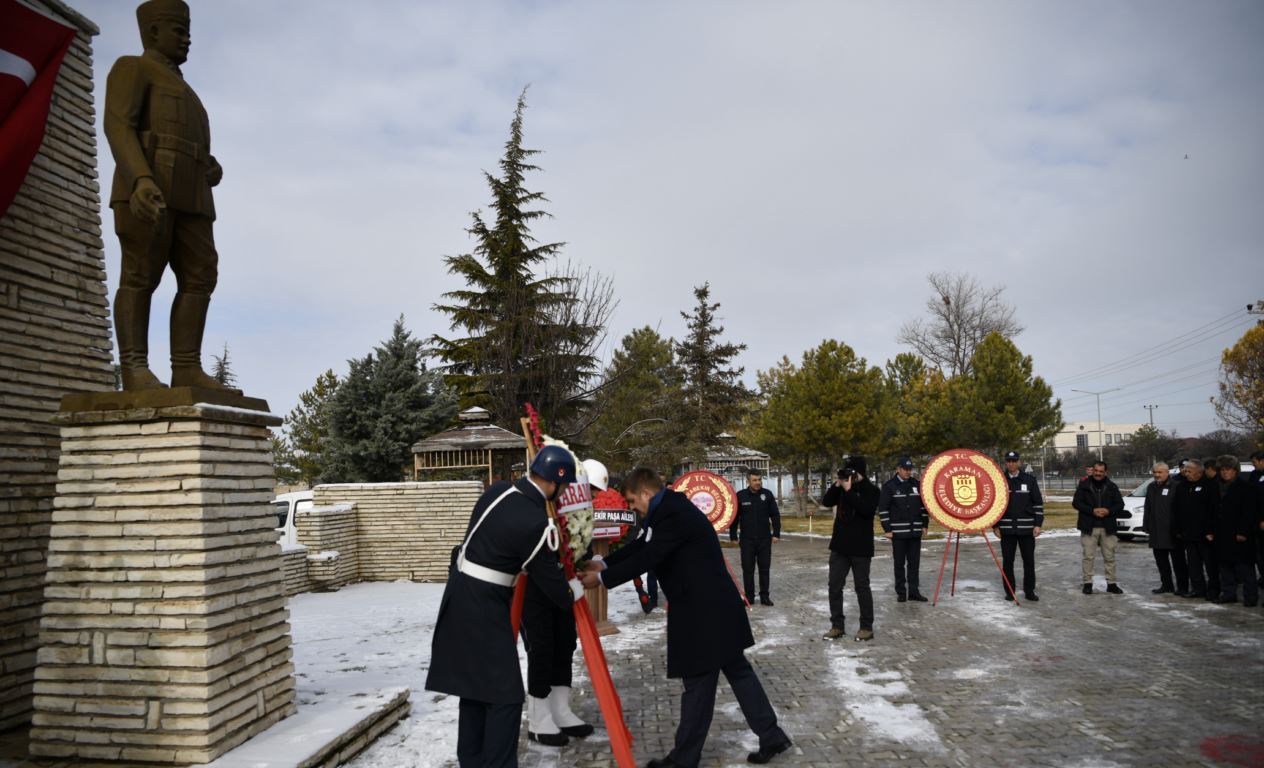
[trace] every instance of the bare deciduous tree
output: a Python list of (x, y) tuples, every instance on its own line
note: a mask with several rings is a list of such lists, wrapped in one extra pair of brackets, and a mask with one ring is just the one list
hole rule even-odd
[(928, 316), (904, 323), (897, 336), (897, 341), (908, 345), (924, 359), (950, 377), (968, 373), (975, 349), (989, 333), (995, 332), (1010, 340), (1025, 329), (1015, 318), (1015, 308), (1002, 299), (1004, 285), (983, 287), (974, 276), (964, 273), (938, 272), (927, 276), (934, 293), (926, 302)]

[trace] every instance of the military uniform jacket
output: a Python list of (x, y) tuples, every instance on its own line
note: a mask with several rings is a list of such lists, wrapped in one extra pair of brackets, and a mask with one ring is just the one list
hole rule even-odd
[(1156, 481), (1147, 486), (1144, 504), (1143, 529), (1149, 536), (1149, 548), (1154, 549), (1174, 549), (1177, 543), (1176, 532), (1176, 521), (1174, 511), (1175, 493), (1179, 483), (1176, 478), (1170, 476), (1167, 482), (1161, 485)]
[(743, 599), (725, 562), (716, 532), (706, 517), (682, 494), (667, 488), (655, 507), (646, 516), (637, 539), (605, 558), (607, 569), (601, 573), (602, 582), (610, 589), (648, 571), (654, 571), (660, 585), (671, 605), (667, 615), (667, 675), (672, 678), (694, 676), (716, 670), (740, 657), (754, 642)]
[[(1078, 511), (1077, 528), (1084, 534), (1091, 534), (1094, 527), (1104, 527), (1107, 534), (1116, 534), (1118, 515), (1124, 508), (1123, 498), (1116, 484), (1107, 476), (1099, 486), (1090, 476), (1080, 482), (1073, 497), (1072, 506)], [(1091, 511), (1099, 506), (1108, 509), (1108, 515), (1104, 518), (1097, 518)]]
[[(1220, 562), (1251, 563), (1255, 561), (1254, 542), (1258, 527), (1256, 508), (1255, 488), (1245, 477), (1238, 476), (1230, 484), (1219, 480), (1210, 490), (1219, 495), (1213, 517), (1214, 549)], [(1245, 541), (1238, 542), (1236, 536), (1245, 536)]]
[(1036, 478), (1028, 472), (1021, 472), (1011, 477), (1008, 472), (1004, 472), (1009, 488), (1009, 500), (1004, 514), (995, 526), (1003, 536), (1033, 536), (1035, 527), (1043, 527), (1043, 499)]
[(1180, 542), (1191, 543), (1203, 540), (1206, 535), (1212, 532), (1212, 517), (1218, 491), (1213, 482), (1201, 477), (1193, 483), (1184, 478), (1175, 486), (1172, 511), (1174, 519), (1174, 533)]
[(893, 538), (917, 538), (929, 527), (929, 516), (921, 497), (917, 478), (910, 476), (908, 480), (903, 480), (896, 474), (882, 485), (878, 507), (878, 515), (884, 532), (893, 534)]
[[(425, 689), (493, 704), (521, 703), (525, 698), (514, 633), (509, 618), (514, 589), (475, 579), (455, 568), (455, 552), (436, 621)], [(514, 484), (519, 492), (508, 496), (496, 506), (469, 540), (464, 553), (467, 560), (503, 573), (517, 573), (542, 537), (548, 520), (542, 493), (525, 477)], [(560, 608), (570, 609), (573, 598), (556, 554), (545, 546), (526, 565), (526, 575)], [(502, 481), (491, 486), (476, 503), (467, 532), (478, 521), (484, 510), (511, 486)]]
[(768, 540), (773, 537), (780, 538), (780, 521), (779, 512), (774, 495), (766, 489), (761, 489), (757, 494), (747, 487), (737, 493), (737, 512), (729, 533), (731, 540), (756, 541)]
[(208, 116), (196, 93), (184, 80), (177, 67), (155, 50), (147, 50), (142, 56), (121, 56), (108, 74), (103, 129), (117, 163), (110, 196), (110, 205), (128, 204), (138, 178), (151, 177), (161, 192), (168, 209), (215, 218), (215, 213), (208, 174), (219, 165), (210, 152), (210, 133)]

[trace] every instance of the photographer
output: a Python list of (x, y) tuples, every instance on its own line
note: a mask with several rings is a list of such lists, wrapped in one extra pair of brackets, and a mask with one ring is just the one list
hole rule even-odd
[(860, 608), (860, 628), (855, 637), (857, 641), (873, 639), (874, 610), (869, 578), (871, 562), (874, 554), (874, 536), (873, 523), (881, 492), (865, 477), (866, 463), (863, 457), (848, 457), (833, 486), (826, 493), (822, 503), (827, 507), (836, 507), (830, 551), (828, 592), (831, 615), (831, 629), (824, 635), (824, 639), (836, 639), (846, 634), (842, 592), (849, 572), (854, 575), (854, 588)]

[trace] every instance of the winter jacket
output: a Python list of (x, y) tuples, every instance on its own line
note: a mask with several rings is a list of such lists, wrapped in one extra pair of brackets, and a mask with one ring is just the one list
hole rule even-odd
[(1201, 476), (1197, 481), (1191, 482), (1184, 478), (1174, 487), (1172, 507), (1176, 538), (1183, 543), (1193, 543), (1203, 540), (1206, 535), (1212, 532), (1212, 520), (1218, 493), (1213, 482)]
[[(1213, 517), (1214, 548), (1220, 563), (1253, 563), (1255, 559), (1255, 537), (1259, 531), (1256, 509), (1255, 489), (1245, 477), (1238, 476), (1231, 482), (1217, 481), (1218, 500)], [(1238, 541), (1236, 536), (1244, 536), (1246, 541)]]
[(1017, 475), (1011, 476), (1008, 472), (1004, 472), (1009, 488), (1009, 500), (1005, 513), (995, 526), (1002, 536), (1033, 536), (1035, 527), (1043, 527), (1043, 499), (1036, 478), (1029, 473), (1020, 471)]
[[(1081, 481), (1074, 494), (1072, 504), (1078, 513), (1077, 527), (1084, 535), (1091, 535), (1094, 527), (1104, 527), (1107, 534), (1113, 535), (1117, 530), (1118, 515), (1124, 508), (1123, 498), (1117, 485), (1108, 477), (1097, 483), (1091, 476)], [(1103, 518), (1096, 517), (1092, 510), (1100, 507), (1106, 508), (1109, 514)]]
[(780, 519), (778, 507), (774, 496), (766, 487), (757, 493), (747, 488), (737, 492), (737, 512), (729, 531), (730, 540), (735, 541), (740, 539), (744, 541), (762, 541), (775, 537), (780, 539)]
[(880, 490), (866, 478), (852, 483), (850, 491), (844, 492), (840, 485), (832, 485), (827, 491), (822, 502), (825, 507), (837, 507), (829, 549), (840, 554), (855, 557), (874, 557), (874, 542), (873, 521), (879, 502)]
[(907, 480), (901, 480), (898, 474), (884, 483), (881, 490), (878, 508), (879, 518), (884, 532), (893, 534), (893, 538), (919, 538), (929, 525), (929, 516), (921, 497), (918, 479), (912, 476)]
[(1156, 480), (1147, 487), (1144, 505), (1143, 523), (1142, 528), (1149, 536), (1149, 548), (1154, 549), (1174, 549), (1177, 543), (1176, 528), (1176, 520), (1174, 510), (1175, 492), (1179, 482), (1175, 476), (1169, 476), (1168, 480), (1160, 485)]

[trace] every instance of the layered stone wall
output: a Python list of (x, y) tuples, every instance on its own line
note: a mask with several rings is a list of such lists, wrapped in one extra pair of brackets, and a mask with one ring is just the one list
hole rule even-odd
[[(482, 483), (467, 481), (320, 485), (314, 489), (314, 502), (317, 507), (353, 503), (356, 511), (356, 580), (373, 581), (401, 580), (446, 582), (451, 549), (459, 544), (468, 524), (473, 506), (483, 491)], [(300, 542), (312, 547), (300, 534)]]
[(92, 39), (99, 31), (93, 23), (56, 0), (27, 1), (79, 30), (58, 76), (43, 144), (14, 202), (0, 220), (0, 731), (29, 721), (48, 539), (59, 457), (59, 432), (51, 422), (63, 394), (113, 389), (114, 376), (101, 225), (93, 92)]

